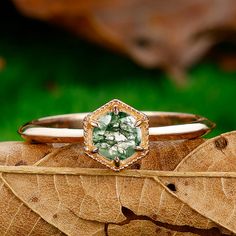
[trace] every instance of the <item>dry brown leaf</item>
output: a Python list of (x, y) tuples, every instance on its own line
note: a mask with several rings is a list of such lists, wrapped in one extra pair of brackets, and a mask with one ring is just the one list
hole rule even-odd
[(166, 229), (158, 226), (154, 223), (150, 221), (146, 220), (134, 220), (130, 222), (130, 223), (122, 225), (110, 224), (108, 227), (108, 234), (114, 236), (121, 236), (119, 235), (126, 236), (133, 236), (131, 235), (138, 236), (152, 236), (156, 235), (167, 236), (196, 236), (197, 234), (190, 233), (186, 232), (178, 232)]
[[(192, 178), (162, 178), (162, 181), (166, 184), (167, 182), (175, 184), (176, 188), (175, 195), (202, 215), (215, 222), (227, 229), (236, 235), (236, 178), (224, 178), (194, 177)], [(184, 159), (177, 167), (175, 171), (180, 171), (211, 172), (215, 171), (220, 172), (236, 172), (236, 132), (231, 132), (209, 140), (197, 148)]]
[[(8, 187), (4, 182), (1, 173), (0, 186), (0, 235), (29, 235), (33, 236), (40, 235), (51, 235), (60, 236), (65, 235), (53, 226), (49, 224), (44, 220), (39, 215), (35, 213), (20, 200)], [(15, 142), (0, 143), (0, 161), (1, 165), (32, 165), (50, 152), (51, 148), (45, 145), (25, 145), (21, 143)]]
[[(172, 235), (191, 235), (189, 233), (194, 233), (198, 235), (220, 235), (218, 231), (210, 228), (219, 226), (203, 214), (199, 214), (183, 201), (179, 200), (176, 195), (156, 178), (140, 178), (116, 176), (54, 175), (25, 174), (1, 173), (2, 188), (0, 198), (1, 210), (5, 212), (4, 221), (0, 221), (0, 233), (13, 236), (15, 232), (21, 232), (21, 235), (26, 235), (31, 231), (31, 235), (45, 235), (37, 227), (40, 222), (47, 228), (46, 232), (53, 231), (50, 235), (62, 233), (68, 235), (114, 235), (109, 233), (127, 229), (127, 233), (132, 227), (135, 232), (141, 232), (138, 226), (145, 225), (150, 229), (147, 233), (155, 229), (157, 235), (167, 234)], [(24, 164), (48, 167), (79, 167), (104, 168), (100, 164), (84, 155), (82, 145), (78, 144), (70, 145), (58, 148), (54, 148), (44, 145), (31, 145), (20, 143), (1, 143), (0, 148), (0, 159), (3, 165), (20, 165)], [(150, 154), (141, 161), (133, 166), (133, 168), (144, 169), (173, 170), (184, 157), (204, 141), (200, 139), (189, 141), (152, 142)], [(7, 209), (10, 204), (13, 209), (10, 214)], [(26, 222), (33, 219), (37, 217), (37, 222)], [(14, 199), (13, 205), (9, 203), (10, 199)], [(4, 195), (2, 191), (8, 192), (8, 196)], [(142, 224), (136, 224), (140, 220)]]

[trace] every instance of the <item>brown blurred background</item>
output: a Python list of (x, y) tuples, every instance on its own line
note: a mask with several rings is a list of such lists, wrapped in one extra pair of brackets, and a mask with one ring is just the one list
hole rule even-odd
[(217, 123), (218, 127), (212, 135), (232, 130), (236, 128), (236, 114), (234, 102), (236, 98), (236, 82), (235, 78), (236, 64), (235, 44), (236, 16), (236, 2), (232, 0), (181, 0), (175, 1), (145, 0), (103, 0), (99, 1), (91, 0), (53, 0), (49, 1), (39, 0), (15, 0), (11, 1), (1, 1), (0, 6), (0, 92), (1, 111), (0, 122), (1, 140), (12, 139), (18, 139), (16, 132), (17, 127), (23, 122), (41, 116), (63, 113), (86, 111), (92, 110), (113, 98), (118, 98), (139, 109), (177, 111), (197, 113), (208, 117)]

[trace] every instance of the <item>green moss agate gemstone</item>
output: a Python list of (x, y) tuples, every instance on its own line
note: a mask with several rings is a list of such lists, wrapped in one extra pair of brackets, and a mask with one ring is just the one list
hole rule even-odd
[(135, 153), (135, 147), (141, 144), (141, 130), (139, 127), (135, 127), (136, 119), (132, 116), (124, 112), (120, 112), (116, 115), (114, 112), (110, 112), (98, 118), (98, 127), (93, 129), (93, 143), (98, 149), (98, 153), (108, 159), (113, 160), (116, 156), (123, 160), (131, 156)]

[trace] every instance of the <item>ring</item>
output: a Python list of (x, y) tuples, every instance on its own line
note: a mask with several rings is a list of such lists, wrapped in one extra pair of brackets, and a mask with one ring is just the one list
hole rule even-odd
[(31, 142), (48, 143), (71, 143), (84, 141), (84, 148), (87, 155), (115, 171), (120, 171), (145, 156), (146, 156), (149, 150), (149, 140), (172, 140), (191, 139), (199, 137), (209, 132), (215, 127), (214, 123), (203, 117), (192, 114), (169, 112), (141, 112), (126, 104), (116, 99), (114, 99), (99, 108), (91, 113), (82, 113), (52, 116), (41, 118), (27, 123), (19, 128), (18, 133), (26, 140)]

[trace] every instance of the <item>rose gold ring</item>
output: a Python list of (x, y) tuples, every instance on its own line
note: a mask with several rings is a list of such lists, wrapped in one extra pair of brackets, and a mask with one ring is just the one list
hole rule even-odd
[(147, 154), (149, 150), (149, 140), (172, 140), (191, 139), (200, 137), (209, 132), (215, 127), (214, 123), (203, 117), (191, 114), (168, 112), (141, 112), (118, 100), (114, 99), (91, 113), (82, 113), (61, 115), (46, 117), (31, 121), (19, 128), (18, 133), (26, 140), (31, 142), (48, 143), (71, 143), (84, 141), (86, 154), (110, 168), (114, 170), (118, 171), (130, 165)]

